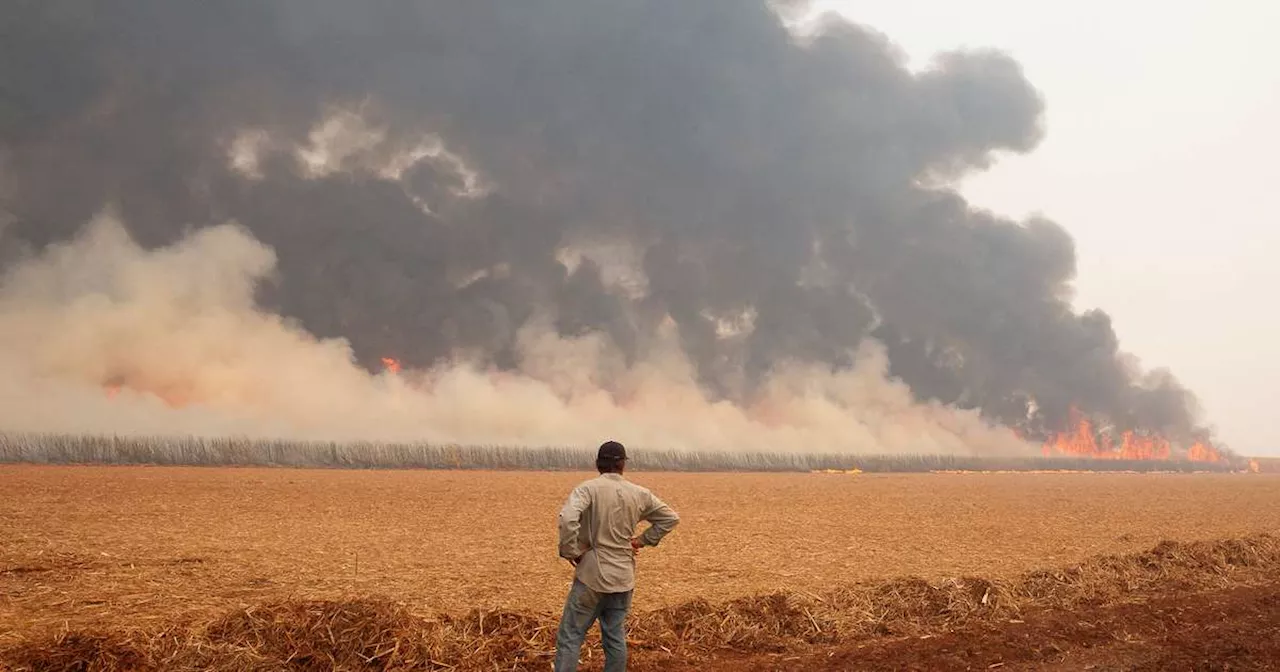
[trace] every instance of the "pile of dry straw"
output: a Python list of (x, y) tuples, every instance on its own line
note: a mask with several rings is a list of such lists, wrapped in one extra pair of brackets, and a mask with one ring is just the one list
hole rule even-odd
[[(699, 600), (634, 616), (629, 635), (634, 648), (652, 659), (698, 659), (724, 649), (743, 651), (784, 651), (818, 643), (886, 635), (919, 635), (986, 620), (1014, 618), (1037, 609), (1071, 609), (1180, 591), (1202, 590), (1267, 581), (1280, 566), (1280, 536), (1259, 535), (1241, 539), (1210, 542), (1164, 542), (1145, 552), (1119, 556), (1101, 556), (1065, 570), (1032, 572), (1004, 582), (970, 578), (933, 583), (911, 578), (843, 586), (822, 594), (780, 593), (740, 599), (719, 605)], [(153, 631), (66, 632), (55, 637), (25, 641), (0, 652), (0, 669), (18, 671), (229, 670), (546, 670), (553, 651), (556, 620), (553, 616), (476, 611), (461, 617), (426, 617), (388, 600), (367, 599), (347, 602), (316, 601), (267, 604), (227, 614), (203, 624)]]

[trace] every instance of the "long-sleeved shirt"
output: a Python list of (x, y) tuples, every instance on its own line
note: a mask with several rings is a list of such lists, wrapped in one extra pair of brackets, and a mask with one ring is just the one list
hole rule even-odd
[(635, 553), (630, 543), (637, 525), (642, 519), (651, 525), (639, 536), (645, 546), (654, 546), (680, 522), (676, 512), (645, 488), (629, 482), (618, 473), (605, 473), (596, 478), (583, 482), (571, 492), (559, 515), (559, 556), (571, 560), (579, 559), (574, 576), (591, 590), (603, 593), (619, 593), (633, 590), (635, 583)]

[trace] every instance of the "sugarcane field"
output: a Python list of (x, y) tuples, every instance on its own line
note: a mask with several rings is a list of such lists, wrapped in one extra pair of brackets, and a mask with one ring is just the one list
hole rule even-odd
[[(637, 554), (637, 573), (649, 588), (637, 596), (629, 637), (635, 669), (981, 669), (993, 665), (1023, 669), (1187, 669), (1230, 649), (1260, 669), (1280, 651), (1266, 633), (1277, 624), (1280, 508), (1280, 474), (957, 474), (643, 473), (632, 477), (687, 514), (667, 542)], [(554, 555), (554, 526), (547, 524), (564, 491), (587, 476), (577, 472), (391, 471), (184, 467), (0, 466), (0, 597), (0, 660), (16, 669), (546, 669), (554, 647), (556, 612), (573, 569)]]
[(928, 0), (271, 0), (9, 0), (0, 3), (0, 672), (1260, 672), (1280, 669), (1280, 310), (1275, 156), (1280, 155), (1280, 2), (1064, 3)]

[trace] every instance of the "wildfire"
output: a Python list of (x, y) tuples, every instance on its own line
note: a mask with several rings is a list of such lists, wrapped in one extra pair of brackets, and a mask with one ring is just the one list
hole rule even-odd
[[(1059, 433), (1043, 444), (1042, 451), (1045, 456), (1063, 455), (1101, 459), (1132, 460), (1168, 460), (1171, 456), (1172, 450), (1170, 441), (1162, 437), (1141, 435), (1131, 431), (1124, 431), (1117, 440), (1109, 434), (1095, 432), (1092, 422), (1081, 413), (1073, 409), (1074, 430)], [(1223, 459), (1222, 454), (1206, 442), (1198, 441), (1187, 450), (1186, 460), (1198, 462), (1218, 462)]]
[(1198, 441), (1189, 448), (1187, 457), (1190, 461), (1213, 462), (1218, 462), (1222, 460), (1221, 454), (1209, 444)]
[(140, 397), (153, 397), (159, 400), (171, 408), (182, 408), (194, 402), (193, 390), (175, 385), (162, 385), (148, 384), (144, 381), (116, 378), (109, 382), (101, 383), (101, 389), (108, 400), (115, 400), (127, 389), (131, 396)]
[(383, 357), (381, 360), (384, 370), (392, 374), (396, 374), (400, 373), (402, 366), (398, 359), (387, 357)]

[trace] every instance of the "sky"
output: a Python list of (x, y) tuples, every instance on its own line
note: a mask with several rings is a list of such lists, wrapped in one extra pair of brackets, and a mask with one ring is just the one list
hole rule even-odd
[(1078, 261), (1076, 308), (1101, 307), (1111, 315), (1122, 346), (1149, 368), (1167, 367), (1198, 395), (1207, 418), (1230, 448), (1244, 454), (1280, 456), (1280, 423), (1274, 422), (1276, 400), (1280, 399), (1280, 317), (1275, 296), (1280, 290), (1280, 201), (1272, 193), (1280, 172), (1280, 43), (1273, 36), (1280, 19), (1280, 1), (1262, 0), (1160, 2), (1139, 0), (1056, 3), (1001, 0), (824, 0), (815, 3), (882, 32), (908, 54), (913, 68), (925, 68), (937, 51), (960, 47), (997, 48), (1011, 53), (1046, 99), (1046, 138), (1032, 154), (1001, 157), (992, 170), (967, 178), (960, 188), (974, 205), (1015, 217), (1042, 213), (1063, 225), (1075, 236)]

